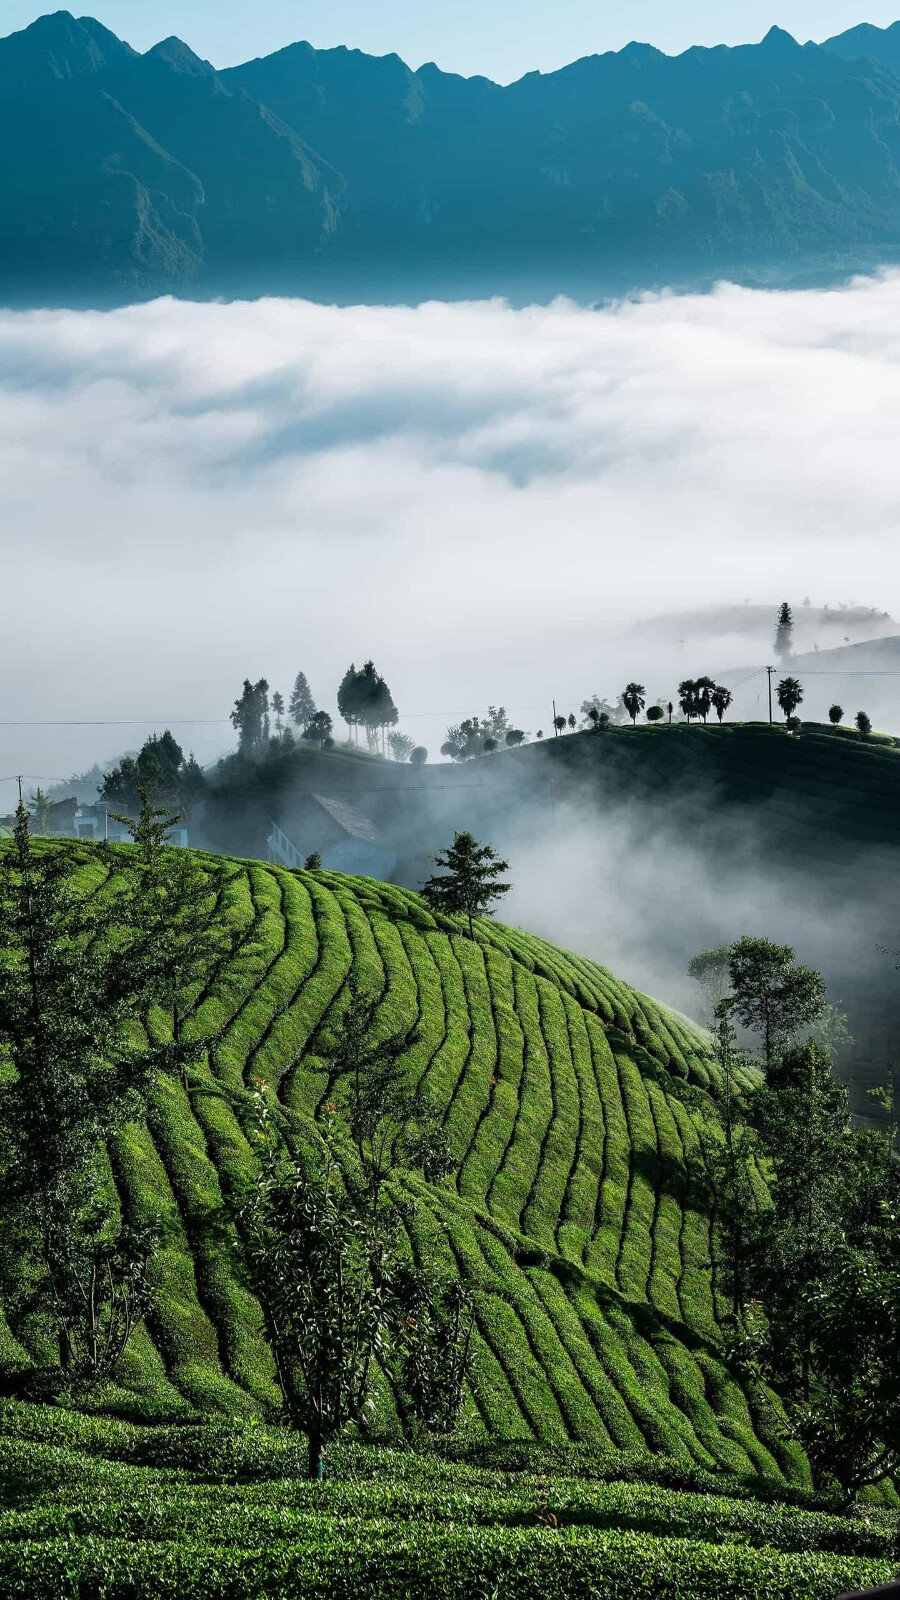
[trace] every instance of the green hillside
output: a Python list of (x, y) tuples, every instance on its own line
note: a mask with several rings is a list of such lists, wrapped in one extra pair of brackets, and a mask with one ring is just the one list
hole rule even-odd
[[(703, 1041), (689, 1023), (629, 989), (600, 967), (492, 922), (478, 922), (475, 940), (438, 925), (415, 894), (370, 880), (232, 862), (220, 913), (240, 935), (233, 956), (216, 972), (194, 1009), (192, 1026), (225, 1031), (207, 1070), (211, 1084), (236, 1090), (261, 1077), (286, 1104), (313, 1117), (330, 1092), (324, 1061), (351, 970), (381, 996), (379, 1024), (387, 1032), (417, 1030), (407, 1067), (440, 1107), (459, 1166), (456, 1189), (419, 1186), (419, 1220), (410, 1228), (412, 1249), (459, 1271), (477, 1291), (478, 1349), (471, 1387), (471, 1427), (495, 1436), (585, 1441), (620, 1450), (655, 1450), (710, 1469), (804, 1476), (801, 1464), (755, 1417), (718, 1354), (717, 1289), (711, 1268), (709, 1159), (721, 1135), (715, 1108), (716, 1070)], [(112, 1154), (122, 1204), (134, 1218), (160, 1212), (167, 1228), (157, 1259), (159, 1309), (128, 1352), (124, 1382), (151, 1415), (214, 1408), (235, 1415), (259, 1414), (275, 1401), (271, 1362), (256, 1307), (240, 1283), (215, 1222), (222, 1195), (248, 1166), (247, 1144), (229, 1102), (164, 1081), (145, 1125), (127, 1133)], [(38, 1337), (27, 1325), (5, 1330), (1, 1357), (8, 1368), (42, 1356)], [(384, 1390), (379, 1426), (397, 1430), (392, 1396)]]

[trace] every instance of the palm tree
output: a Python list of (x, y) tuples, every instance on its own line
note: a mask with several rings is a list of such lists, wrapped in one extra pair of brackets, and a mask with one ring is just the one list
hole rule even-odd
[(697, 685), (694, 680), (684, 680), (678, 685), (679, 705), (689, 723), (693, 716), (699, 715), (698, 696)]
[(626, 687), (622, 695), (622, 701), (634, 725), (638, 714), (643, 710), (646, 703), (645, 694), (645, 686), (631, 681)]
[(722, 722), (725, 711), (731, 706), (733, 698), (731, 691), (726, 686), (718, 685), (714, 688), (711, 697), (712, 703), (720, 723)]
[(696, 707), (705, 725), (713, 703), (712, 696), (717, 686), (711, 678), (704, 676), (695, 681)]
[(799, 681), (792, 677), (784, 677), (777, 686), (777, 697), (778, 703), (784, 714), (786, 720), (793, 715), (803, 699), (803, 690)]

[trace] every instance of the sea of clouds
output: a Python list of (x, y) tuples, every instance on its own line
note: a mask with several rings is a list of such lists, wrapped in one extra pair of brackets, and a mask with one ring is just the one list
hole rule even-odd
[[(617, 633), (639, 615), (725, 600), (806, 595), (900, 608), (896, 534), (900, 501), (900, 274), (829, 291), (763, 292), (724, 286), (708, 296), (658, 296), (594, 311), (563, 302), (517, 311), (500, 302), (340, 309), (288, 300), (208, 305), (165, 300), (113, 312), (0, 313), (0, 470), (3, 578), (0, 647), (5, 721), (108, 718), (110, 729), (0, 728), (0, 772), (54, 776), (138, 742), (152, 726), (182, 718), (224, 718), (244, 676), (262, 676), (286, 692), (301, 665), (327, 709), (344, 667), (372, 655), (392, 686), (406, 728), (436, 752), (448, 720), (502, 701), (528, 730), (548, 725), (552, 696), (567, 710), (590, 692), (610, 693), (636, 673), (654, 694), (671, 692), (672, 663), (622, 645)], [(207, 760), (229, 745), (227, 721), (175, 728)]]

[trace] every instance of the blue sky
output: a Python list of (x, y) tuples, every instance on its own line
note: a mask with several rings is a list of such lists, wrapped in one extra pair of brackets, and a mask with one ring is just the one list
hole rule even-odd
[[(586, 53), (619, 48), (633, 38), (645, 40), (672, 54), (692, 44), (738, 43), (758, 39), (774, 21), (800, 39), (823, 38), (864, 20), (883, 26), (900, 17), (900, 0), (882, 4), (865, 0), (782, 0), (776, 10), (772, 0), (733, 0), (727, 8), (718, 0), (687, 0), (677, 8), (668, 0), (631, 0), (627, 6), (594, 0), (453, 0), (453, 4), (427, 5), (418, 0), (334, 0), (325, 5), (301, 0), (255, 0), (254, 5), (222, 5), (220, 0), (95, 0), (98, 18), (141, 50), (175, 32), (218, 66), (225, 66), (304, 37), (318, 47), (346, 44), (379, 54), (395, 51), (415, 67), (430, 59), (445, 69), (471, 74), (479, 71), (504, 82), (532, 69), (550, 70)], [(39, 0), (0, 0), (0, 30), (4, 33), (25, 26), (41, 10)]]

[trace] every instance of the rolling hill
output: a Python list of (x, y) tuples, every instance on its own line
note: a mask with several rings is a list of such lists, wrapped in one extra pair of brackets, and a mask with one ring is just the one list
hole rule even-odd
[[(710, 1247), (714, 1208), (709, 1162), (722, 1136), (716, 1111), (717, 1073), (703, 1039), (690, 1024), (619, 982), (603, 969), (509, 928), (480, 920), (474, 938), (436, 922), (416, 895), (376, 882), (232, 861), (219, 910), (238, 936), (233, 953), (210, 979), (192, 1014), (196, 1028), (225, 1030), (207, 1070), (209, 1085), (237, 1089), (261, 1077), (284, 1103), (312, 1117), (328, 1096), (327, 1047), (351, 970), (380, 995), (379, 1026), (419, 1031), (406, 1065), (438, 1104), (459, 1166), (455, 1187), (418, 1186), (419, 1218), (410, 1228), (411, 1248), (461, 1274), (477, 1295), (477, 1356), (471, 1386), (471, 1428), (492, 1437), (588, 1442), (615, 1450), (651, 1450), (715, 1472), (772, 1474), (803, 1482), (803, 1464), (754, 1411), (723, 1363), (718, 1330), (720, 1303)], [(258, 1308), (241, 1285), (216, 1220), (222, 1197), (248, 1167), (248, 1150), (240, 1124), (226, 1101), (165, 1081), (159, 1086), (145, 1125), (122, 1135), (112, 1157), (118, 1191), (129, 1216), (161, 1213), (166, 1235), (156, 1259), (159, 1307), (128, 1353), (120, 1407), (159, 1419), (207, 1409), (243, 1418), (267, 1411), (276, 1395)], [(27, 1322), (4, 1326), (0, 1355), (7, 1377), (41, 1355), (40, 1339)], [(391, 1394), (384, 1390), (379, 1426), (397, 1429)]]
[(799, 43), (776, 27), (754, 45), (690, 49), (673, 58), (641, 42), (506, 86), (346, 49), (316, 50), (302, 41), (271, 56), (219, 71), (175, 37), (140, 55), (94, 19), (59, 11), (0, 41), (0, 125), (6, 157), (0, 182), (0, 295), (16, 303), (108, 303), (169, 291), (194, 294), (300, 293), (331, 298), (400, 298), (498, 293), (543, 298), (565, 291), (588, 299), (656, 283), (704, 283), (725, 275), (768, 283), (844, 275), (900, 254), (900, 81), (895, 60)]

